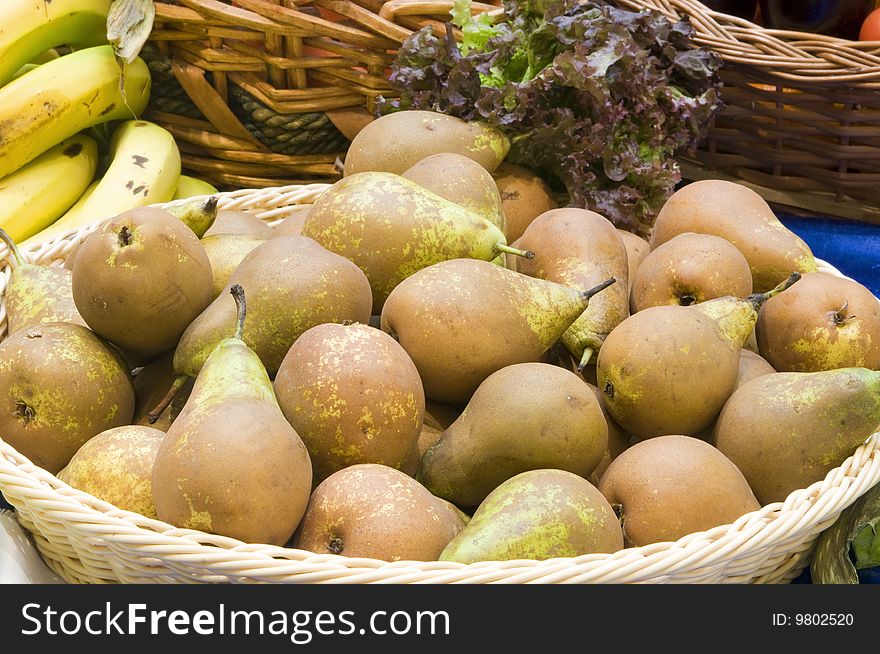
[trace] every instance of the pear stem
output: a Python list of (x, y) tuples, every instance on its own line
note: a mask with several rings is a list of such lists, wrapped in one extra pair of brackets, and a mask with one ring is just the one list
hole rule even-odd
[(592, 358), (594, 352), (592, 348), (586, 348), (584, 351), (577, 369), (579, 373), (583, 371), (587, 366)]
[(751, 303), (756, 312), (766, 301), (791, 287), (795, 283), (801, 279), (801, 274), (795, 270), (785, 281), (769, 291), (764, 293), (757, 293), (751, 295), (745, 300)]
[(583, 297), (589, 299), (603, 290), (616, 283), (617, 282), (616, 278), (612, 277), (607, 280), (592, 288), (582, 292)]
[(19, 266), (24, 265), (27, 263), (12, 237), (4, 230), (0, 228), (0, 241), (4, 242), (10, 250), (17, 263)]
[(230, 292), (235, 300), (237, 308), (237, 318), (236, 329), (233, 337), (239, 340), (243, 340), (244, 321), (245, 321), (247, 310), (244, 290), (241, 286), (236, 284), (231, 287)]
[(534, 259), (535, 255), (534, 251), (518, 249), (502, 243), (496, 243), (495, 248), (496, 252), (509, 254), (529, 259)]
[(176, 377), (169, 390), (159, 403), (147, 416), (149, 424), (154, 424), (169, 406), (177, 393), (185, 385), (189, 378), (187, 375), (181, 375)]
[(219, 196), (210, 196), (205, 202), (203, 207), (203, 211), (207, 214), (216, 217), (217, 210), (218, 206)]

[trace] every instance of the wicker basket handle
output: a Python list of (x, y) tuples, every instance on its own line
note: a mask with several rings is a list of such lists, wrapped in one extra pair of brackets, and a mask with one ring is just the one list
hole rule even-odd
[[(427, 15), (432, 16), (443, 16), (451, 14), (453, 4), (453, 0), (390, 0), (389, 2), (385, 2), (379, 12), (380, 16), (388, 20), (393, 21), (399, 16)], [(501, 12), (500, 8), (493, 4), (487, 4), (479, 2), (472, 2), (471, 9), (472, 14), (487, 13), (497, 14)]]

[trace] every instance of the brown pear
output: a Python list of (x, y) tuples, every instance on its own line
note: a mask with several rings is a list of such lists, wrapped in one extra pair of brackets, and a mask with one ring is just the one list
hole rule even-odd
[(150, 426), (166, 433), (187, 402), (193, 386), (193, 379), (189, 378), (184, 382), (181, 388), (177, 389), (170, 404), (157, 421), (150, 423), (149, 418), (150, 412), (163, 400), (175, 383), (177, 376), (173, 368), (173, 352), (169, 352), (142, 367), (134, 377), (134, 385), (136, 400), (134, 415), (132, 421), (134, 425)]
[(232, 274), (244, 258), (257, 247), (265, 242), (264, 238), (249, 235), (237, 234), (217, 234), (204, 237), (201, 241), (211, 265), (213, 284), (213, 298), (216, 299), (223, 291), (228, 284)]
[[(240, 285), (248, 289), (249, 319), (245, 326), (244, 340), (259, 356), (270, 375), (274, 375), (288, 351), (297, 338), (311, 327), (324, 323), (349, 321), (364, 322), (369, 321), (372, 298), (368, 281), (360, 269), (348, 260), (325, 250), (310, 238), (287, 236), (268, 240), (249, 253), (230, 277), (229, 285)], [(234, 333), (236, 324), (236, 304), (228, 292), (224, 292), (190, 325), (181, 337), (175, 353), (175, 370), (180, 374), (196, 377), (204, 362), (217, 344)]]
[(792, 271), (804, 273), (816, 271), (814, 256), (805, 242), (782, 224), (762, 197), (742, 184), (719, 180), (703, 180), (686, 185), (674, 193), (664, 205), (658, 215), (652, 232), (651, 247), (655, 249), (679, 234), (690, 232), (715, 235), (726, 239), (742, 253), (750, 264), (755, 292), (767, 291), (786, 279)]
[(529, 224), (538, 216), (558, 206), (549, 187), (539, 175), (524, 167), (505, 162), (498, 167), (493, 175), (502, 201), (502, 206), (506, 221), (506, 234), (510, 243), (522, 236)]
[(298, 236), (302, 234), (302, 230), (311, 210), (312, 205), (304, 205), (293, 208), (288, 214), (286, 218), (279, 224), (273, 227), (273, 238), (279, 236)]
[(340, 470), (322, 482), (313, 492), (295, 543), (296, 547), (320, 554), (336, 554), (351, 557), (365, 557), (388, 561), (410, 560), (415, 561), (435, 561), (451, 539), (460, 532), (466, 522), (458, 511), (442, 500), (432, 495), (420, 484), (400, 471), (378, 464), (359, 464)]
[(601, 391), (593, 383), (587, 383), (588, 387), (596, 397), (599, 403), (606, 421), (608, 432), (608, 443), (602, 457), (594, 470), (587, 478), (594, 486), (598, 486), (599, 481), (613, 460), (629, 447), (630, 436), (617, 424), (605, 408)]
[(562, 342), (579, 363), (582, 370), (599, 350), (608, 334), (629, 315), (628, 276), (628, 258), (625, 246), (613, 224), (601, 215), (584, 209), (567, 208), (552, 210), (536, 218), (512, 246), (535, 252), (535, 257), (518, 261), (518, 271), (530, 276), (562, 284), (571, 288), (589, 288), (608, 278), (615, 278), (617, 283), (591, 301), (584, 312), (563, 335)]
[(628, 259), (628, 274), (629, 290), (631, 290), (634, 278), (641, 264), (650, 252), (650, 245), (646, 240), (632, 232), (623, 229), (617, 228), (618, 233), (626, 248)]
[(152, 471), (154, 462), (165, 433), (147, 426), (122, 426), (102, 432), (85, 443), (75, 454), (65, 468), (58, 473), (58, 478), (69, 485), (125, 510), (135, 512), (150, 518), (157, 518), (152, 490)]
[(658, 542), (674, 541), (689, 534), (731, 523), (743, 515), (761, 508), (743, 475), (732, 462), (714, 447), (698, 439), (679, 435), (666, 435), (633, 445), (612, 462), (599, 483), (599, 489), (612, 505), (620, 505), (625, 539), (629, 546), (642, 546)]
[(135, 399), (130, 376), (117, 351), (87, 328), (69, 323), (51, 323), (23, 328), (0, 342), (0, 437), (37, 465), (54, 474), (63, 468), (80, 447), (89, 439), (107, 429), (130, 424), (133, 413)]
[(128, 211), (105, 223), (86, 238), (78, 250), (72, 274), (72, 292), (77, 309), (92, 330), (134, 356), (146, 359), (174, 348), (185, 329), (211, 303), (212, 275), (210, 263), (203, 247), (192, 230), (177, 218), (160, 209), (144, 207)]
[(523, 363), (504, 368), (490, 375), (478, 388), (460, 417), (423, 456), (416, 478), (432, 493), (463, 507), (476, 507), (489, 493), (506, 480), (522, 472), (539, 469), (565, 470), (586, 478), (595, 470), (608, 445), (608, 427), (598, 401), (588, 386), (574, 374), (559, 367), (543, 363)]
[(760, 352), (778, 371), (809, 372), (854, 367), (880, 369), (880, 303), (870, 290), (855, 281), (822, 272), (805, 274), (801, 281), (789, 291), (768, 301), (760, 311), (756, 328), (757, 341)]
[(231, 234), (248, 235), (266, 240), (273, 236), (273, 231), (265, 222), (253, 214), (242, 211), (225, 210), (227, 211), (219, 211), (212, 225), (204, 234), (203, 238), (220, 234)]
[(471, 211), (496, 225), (501, 231), (506, 233), (506, 226), (500, 194), (491, 174), (479, 164), (470, 158), (460, 154), (450, 153), (439, 153), (425, 158), (404, 172), (402, 176), (418, 184), (440, 196)]
[(651, 252), (642, 263), (633, 280), (630, 309), (634, 313), (649, 307), (668, 305), (690, 305), (725, 296), (746, 297), (752, 293), (752, 275), (747, 261), (738, 249), (720, 237), (706, 234), (685, 233), (674, 237)]
[(584, 310), (592, 297), (614, 282), (608, 281), (590, 290), (576, 290), (554, 283), (528, 277), (484, 261), (469, 259), (457, 259), (436, 264), (422, 270), (402, 282), (389, 296), (382, 313), (381, 328), (398, 340), (414, 362), (422, 379), (427, 397), (436, 401), (455, 404), (465, 404), (478, 386), (492, 373), (511, 364), (538, 361)]
[(306, 444), (314, 470), (314, 484), (319, 483), (340, 469), (360, 463), (377, 463), (400, 469), (416, 445), (424, 417), (424, 391), (416, 368), (402, 347), (384, 332), (361, 324), (328, 324), (312, 327), (296, 340), (283, 360), (275, 378), (274, 389), (284, 415)]

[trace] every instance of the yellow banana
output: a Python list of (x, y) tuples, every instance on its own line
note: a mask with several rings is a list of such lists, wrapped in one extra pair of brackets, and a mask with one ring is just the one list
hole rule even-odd
[(185, 175), (181, 175), (175, 195), (173, 199), (176, 200), (205, 195), (212, 195), (218, 193), (218, 190), (211, 184), (203, 180)]
[(29, 247), (71, 230), (113, 217), (129, 209), (156, 203), (163, 203), (171, 200), (177, 187), (181, 164), (179, 151), (173, 137), (168, 131), (153, 123), (145, 121), (126, 121), (115, 131), (111, 140), (111, 164), (102, 179), (89, 196), (52, 225), (27, 241), (22, 245)]
[(88, 127), (111, 120), (130, 119), (143, 113), (149, 99), (150, 73), (145, 63), (140, 59), (124, 67), (124, 97), (120, 90), (119, 70), (112, 47), (108, 45), (85, 49), (43, 64), (0, 88), (0, 178), (9, 175), (56, 144)]
[(80, 134), (62, 142), (34, 160), (15, 173), (0, 180), (0, 226), (15, 240), (20, 242), (49, 226), (73, 205), (92, 180), (96, 169), (98, 155), (96, 142), (87, 136)]
[(46, 51), (59, 45), (75, 45), (81, 47), (89, 47), (107, 43), (107, 17), (112, 0), (1, 0), (0, 5), (0, 81), (0, 86), (6, 83), (21, 66), (33, 60)]

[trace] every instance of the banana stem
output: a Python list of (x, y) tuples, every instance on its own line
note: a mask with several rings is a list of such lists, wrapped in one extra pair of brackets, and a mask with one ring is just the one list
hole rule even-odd
[(613, 277), (586, 291), (583, 291), (582, 295), (587, 299), (589, 299), (603, 290), (616, 283), (617, 279)]
[(176, 377), (169, 390), (159, 403), (147, 416), (149, 424), (154, 424), (171, 403), (176, 395), (189, 379), (188, 375), (181, 375)]
[(578, 372), (582, 372), (587, 366), (592, 358), (594, 351), (592, 348), (585, 348), (579, 364), (577, 368)]
[(239, 340), (243, 340), (243, 335), (244, 323), (247, 311), (246, 306), (246, 302), (244, 290), (240, 285), (236, 284), (231, 287), (230, 292), (233, 296), (235, 300), (237, 308), (237, 318), (236, 329), (233, 337)]
[(756, 311), (768, 300), (791, 287), (795, 283), (801, 279), (801, 274), (795, 271), (784, 281), (768, 292), (753, 294), (745, 299), (750, 302)]
[(529, 259), (533, 259), (535, 255), (534, 251), (518, 249), (502, 243), (495, 243), (495, 249), (497, 253), (505, 253)]
[(4, 242), (10, 250), (17, 263), (19, 266), (24, 265), (27, 263), (17, 246), (15, 242), (9, 234), (1, 228), (0, 230), (0, 241)]

